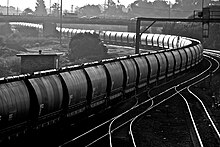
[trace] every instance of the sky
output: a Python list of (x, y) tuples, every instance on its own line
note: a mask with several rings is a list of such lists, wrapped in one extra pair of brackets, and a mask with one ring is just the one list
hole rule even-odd
[[(38, 0), (0, 0), (0, 5), (3, 6), (7, 6), (7, 2), (9, 2), (9, 6), (12, 6), (16, 8), (18, 7), (20, 10), (24, 10), (26, 8), (32, 8), (30, 9), (35, 10), (36, 2)], [(71, 5), (73, 5), (73, 7), (77, 7), (75, 6), (81, 7), (88, 4), (96, 4), (94, 5), (100, 4), (104, 4), (105, 2), (105, 0), (63, 0), (63, 9), (71, 10)], [(44, 0), (46, 7), (49, 8), (51, 1), (51, 4), (56, 3), (60, 3), (61, 0)], [(127, 7), (130, 3), (134, 2), (136, 0), (119, 0), (119, 2)], [(174, 0), (170, 0), (171, 3), (173, 3), (176, 1)], [(116, 3), (117, 3), (118, 0), (112, 0)], [(155, 1), (153, 0), (148, 0), (151, 1)]]

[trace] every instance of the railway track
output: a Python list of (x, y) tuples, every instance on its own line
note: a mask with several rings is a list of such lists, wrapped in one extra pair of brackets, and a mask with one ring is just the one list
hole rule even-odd
[[(216, 146), (220, 146), (220, 134), (217, 125), (215, 124), (215, 120), (212, 118), (209, 110), (198, 96), (192, 92), (191, 87), (202, 80), (204, 79), (201, 79), (185, 88), (181, 90), (176, 90), (178, 93), (184, 100), (186, 104), (188, 110), (189, 116), (189, 118), (192, 124), (191, 123), (192, 130), (191, 130), (193, 141), (194, 146), (199, 146), (203, 147), (204, 146), (206, 147), (214, 145)], [(211, 72), (215, 73), (218, 69), (219, 71), (219, 62), (215, 59), (213, 59)], [(207, 78), (207, 76), (203, 78)]]
[[(69, 140), (68, 140), (60, 145), (59, 145), (60, 147), (73, 146), (91, 146), (97, 143), (99, 143), (99, 141), (105, 139), (103, 140), (108, 139), (108, 132), (109, 126), (115, 119), (125, 115), (127, 116), (127, 113), (130, 111), (134, 112), (133, 111), (138, 104), (138, 101), (136, 101), (136, 103), (132, 106), (123, 112), (114, 117), (110, 118), (104, 122), (98, 125), (93, 128), (92, 128), (77, 136)], [(133, 99), (135, 99), (137, 100), (134, 96)], [(144, 93), (141, 94), (144, 95)], [(147, 104), (148, 106), (148, 103)]]
[[(114, 146), (116, 144), (120, 143), (124, 144), (127, 143), (130, 147), (132, 143), (134, 147), (135, 145), (135, 137), (132, 132), (132, 127), (136, 120), (140, 117), (145, 114), (158, 105), (162, 103), (171, 98), (177, 94), (175, 90), (176, 87), (180, 90), (185, 88), (191, 83), (193, 83), (193, 81), (197, 81), (203, 76), (201, 75), (196, 75), (198, 76), (192, 78), (186, 82), (182, 82), (185, 80), (183, 78), (177, 79), (178, 83), (173, 82), (173, 81), (167, 84), (171, 86), (166, 90), (160, 87), (155, 88), (153, 89), (157, 89), (157, 94), (152, 88), (146, 95), (146, 93), (141, 96), (141, 97), (148, 98), (147, 102), (140, 99), (137, 99), (140, 101), (134, 105), (129, 109), (121, 114), (108, 120), (77, 136), (67, 141), (64, 138), (65, 142), (65, 143), (60, 144), (60, 146), (71, 146), (75, 145), (80, 146), (93, 146), (110, 144), (110, 146)], [(202, 73), (208, 75), (210, 71), (214, 71), (214, 66), (208, 68)], [(122, 142), (120, 137), (116, 136), (121, 133), (122, 131), (121, 135), (126, 134), (123, 136), (129, 136), (127, 137), (122, 138), (122, 140), (126, 140)], [(201, 71), (194, 72), (195, 73), (190, 76), (196, 76), (194, 75)], [(187, 73), (183, 76), (188, 75)], [(167, 87), (163, 85), (162, 87)], [(201, 68), (198, 69), (202, 70)], [(179, 80), (182, 79), (183, 81)]]
[[(195, 83), (198, 79), (199, 78), (205, 74), (206, 74), (208, 70), (210, 70), (211, 67), (214, 67), (212, 66), (209, 67), (209, 68), (205, 70), (195, 77), (192, 78), (186, 81), (181, 83), (176, 86), (171, 87), (167, 90), (163, 91), (165, 92), (160, 92), (160, 93), (151, 98), (153, 102), (152, 101), (152, 105), (150, 107), (146, 107), (144, 111), (140, 112), (134, 117), (133, 118), (130, 123), (130, 127), (128, 128), (130, 128), (129, 133), (131, 136), (132, 142), (134, 147), (135, 146), (136, 146), (135, 140), (132, 132), (132, 126), (133, 124), (136, 120), (137, 119), (148, 112), (153, 108), (166, 101), (175, 96), (178, 92), (176, 92), (176, 88), (181, 86), (181, 89), (185, 89), (184, 87), (189, 84), (193, 82)], [(125, 126), (124, 128), (126, 128)], [(110, 143), (111, 145), (111, 142)]]
[[(208, 76), (210, 75), (207, 75), (207, 71), (212, 70), (210, 71), (216, 72), (217, 69), (219, 69), (219, 62), (218, 64), (217, 60), (213, 59), (211, 60), (215, 61), (210, 64), (211, 66), (206, 70), (202, 72), (202, 73), (195, 77), (176, 86), (174, 86), (175, 90), (176, 92), (171, 96), (168, 98), (170, 98), (177, 94), (178, 93), (180, 92), (176, 90), (178, 88), (181, 86), (182, 88), (180, 88), (181, 90), (179, 91), (185, 90), (186, 88), (183, 88), (186, 84), (190, 84), (190, 86), (187, 87), (187, 89), (191, 86), (192, 85), (196, 84), (198, 82), (198, 78), (201, 78), (202, 80)], [(132, 132), (133, 132), (132, 130), (132, 126), (135, 121), (139, 119), (138, 118), (147, 113), (151, 108), (149, 108), (147, 109), (138, 115), (131, 121), (130, 126), (130, 130), (129, 132), (131, 135), (133, 146), (136, 146), (135, 139), (135, 138)], [(214, 129), (212, 130), (214, 130), (214, 134), (216, 134), (215, 137), (218, 138), (211, 142), (215, 144), (219, 144), (219, 132), (218, 131), (212, 120), (211, 119), (211, 123)], [(159, 95), (156, 95), (156, 97), (161, 95), (162, 94), (157, 94)], [(165, 97), (167, 96), (164, 96), (164, 92), (162, 95)], [(206, 112), (207, 114), (207, 109)], [(199, 81), (201, 81), (200, 79)], [(192, 83), (191, 85), (190, 83)], [(204, 108), (204, 105), (203, 106)], [(210, 119), (210, 116), (209, 117)], [(216, 142), (218, 143), (215, 143)]]
[[(35, 110), (25, 117), (24, 120), (30, 120), (29, 116), (32, 116), (32, 113), (37, 115), (31, 120), (35, 120), (40, 123), (35, 125), (37, 127), (32, 127), (35, 123), (30, 124), (30, 131), (33, 129), (46, 126), (53, 122), (54, 120), (62, 118), (64, 115), (69, 120), (71, 116), (82, 112), (86, 113), (88, 117), (82, 125), (75, 126), (75, 123), (73, 126), (78, 131), (76, 133), (74, 129), (66, 130), (70, 136), (65, 133), (66, 138), (61, 135), (63, 131), (56, 132), (57, 136), (50, 140), (57, 143), (50, 144), (50, 147), (60, 142), (61, 146), (73, 146), (73, 144), (77, 146), (97, 146), (96, 143), (102, 142), (104, 138), (108, 140), (108, 135), (110, 138), (110, 146), (114, 145), (114, 140), (112, 140), (117, 132), (126, 128), (124, 132), (128, 132), (127, 124), (131, 122), (140, 114), (153, 108), (176, 95), (176, 89), (177, 85), (180, 89), (180, 82), (167, 90), (167, 87), (158, 94), (154, 96), (149, 93), (142, 96), (146, 100), (142, 101), (141, 98), (137, 98), (138, 102), (126, 111), (112, 117), (109, 117), (101, 115), (96, 120), (94, 119), (88, 120), (94, 116), (92, 112), (96, 110), (102, 111), (109, 107), (108, 102), (113, 103), (112, 98), (123, 95), (123, 98), (137, 89), (140, 90), (144, 85), (144, 87), (156, 84), (163, 80), (160, 84), (169, 81), (166, 79), (177, 75), (177, 73), (185, 71), (193, 67), (202, 61), (202, 46), (200, 42), (196, 40), (182, 37), (179, 42), (178, 36), (154, 34), (146, 34), (142, 39), (143, 45), (148, 45), (165, 48), (172, 48), (172, 50), (166, 50), (155, 52), (129, 56), (115, 59), (96, 62), (75, 67), (67, 67), (63, 68), (58, 71), (51, 71), (41, 74), (41, 72), (27, 77), (26, 84), (20, 79), (13, 79), (21, 86), (26, 88), (27, 100), (33, 99), (29, 95), (33, 92), (36, 96), (36, 103), (30, 106), (31, 110)], [(52, 102), (48, 104), (52, 107), (41, 116), (41, 108), (43, 109), (45, 105), (38, 102), (38, 92), (40, 93), (39, 98), (41, 101), (41, 91), (35, 90), (35, 87), (45, 82), (43, 78), (48, 79), (48, 84), (52, 84), (54, 87), (45, 92), (43, 87), (42, 89), (42, 93), (56, 93), (59, 87), (60, 96), (51, 94), (51, 97), (47, 96), (52, 100), (58, 100), (56, 107)], [(133, 45), (135, 41), (135, 33), (104, 32), (101, 35), (107, 43), (118, 42), (115, 44)], [(56, 112), (59, 110), (65, 110), (53, 117), (51, 116), (52, 112)], [(72, 94), (75, 94), (78, 101), (71, 103), (74, 99)], [(35, 104), (40, 106), (39, 111), (34, 109)], [(58, 127), (66, 123), (64, 121), (60, 121), (61, 125), (57, 124)], [(7, 81), (4, 81), (3, 87), (7, 87)], [(186, 83), (181, 85), (184, 88), (189, 85)], [(20, 111), (16, 114), (22, 115), (24, 111)], [(13, 87), (12, 85), (7, 91), (12, 91)], [(48, 99), (43, 99), (47, 105)], [(13, 122), (20, 121), (18, 117)], [(83, 105), (78, 108), (79, 102)], [(25, 112), (29, 113), (29, 109), (25, 110)], [(81, 93), (86, 94), (78, 97)], [(6, 121), (6, 127), (8, 127), (7, 120)], [(6, 136), (4, 131), (2, 136)], [(15, 135), (20, 134), (15, 131)], [(33, 84), (35, 81), (39, 84)], [(24, 124), (22, 127), (27, 128)], [(185, 47), (179, 49), (177, 47)], [(71, 83), (79, 83), (75, 85)], [(6, 112), (10, 112), (9, 108)], [(10, 114), (8, 118), (12, 118)], [(55, 138), (59, 138), (59, 142)], [(4, 115), (8, 117), (7, 113)], [(110, 116), (107, 112), (106, 115)], [(14, 130), (8, 130), (9, 132)], [(102, 121), (99, 120), (100, 117)], [(21, 131), (21, 133), (26, 133)]]
[[(135, 140), (135, 136), (133, 136), (132, 129), (132, 127), (136, 120), (140, 117), (148, 112), (152, 109), (164, 102), (177, 95), (179, 93), (175, 90), (177, 89), (181, 90), (186, 88), (189, 85), (196, 82), (197, 81), (202, 77), (207, 76), (209, 72), (208, 71), (212, 70), (213, 66), (210, 65), (208, 68), (196, 76), (195, 75), (195, 71), (191, 78), (186, 81), (180, 81), (180, 83), (174, 86), (171, 84), (169, 88), (167, 90), (159, 91), (162, 89), (160, 88), (153, 88), (159, 90), (160, 89), (157, 93), (159, 93), (150, 98), (148, 97), (152, 94), (149, 93), (154, 90), (150, 90), (148, 94), (144, 96), (149, 98), (146, 101), (141, 102), (125, 112), (117, 116), (113, 119), (98, 129), (96, 131), (94, 130), (90, 131), (94, 133), (92, 133), (91, 137), (86, 133), (81, 135), (76, 138), (70, 140), (61, 145), (62, 146), (71, 146), (75, 145), (86, 146), (93, 146), (104, 145), (109, 144), (109, 146), (113, 146), (121, 144), (128, 146), (136, 146)], [(87, 138), (93, 138), (93, 137), (97, 139), (95, 139), (91, 140), (85, 144), (84, 140), (88, 140)], [(79, 139), (79, 137), (81, 141), (75, 141)], [(100, 135), (100, 132), (102, 132), (102, 135)], [(153, 93), (155, 94), (155, 92), (152, 92)], [(209, 62), (208, 59), (207, 62)], [(175, 82), (170, 82), (173, 83)]]
[[(93, 146), (110, 144), (110, 146), (114, 146), (116, 143), (117, 145), (121, 143), (123, 144), (127, 143), (128, 146), (132, 146), (131, 144), (135, 144), (133, 146), (136, 146), (135, 140), (135, 136), (133, 136), (132, 129), (132, 127), (136, 120), (137, 120), (142, 116), (161, 103), (166, 101), (167, 99), (171, 98), (177, 94), (174, 89), (177, 88), (179, 91), (186, 88), (188, 84), (193, 83), (193, 81), (198, 81), (198, 79), (206, 76), (201, 74), (188, 80), (187, 82), (182, 82), (185, 80), (182, 78), (180, 78), (176, 81), (181, 82), (178, 84), (173, 81), (167, 84), (171, 86), (166, 90), (163, 89), (164, 88), (159, 87), (152, 89), (147, 93), (146, 93), (140, 97), (148, 98), (147, 102), (140, 99), (137, 99), (140, 101), (134, 105), (128, 110), (117, 116), (112, 118), (105, 122), (101, 124), (96, 126), (88, 131), (85, 132), (72, 139), (69, 140), (62, 144), (59, 145), (62, 146), (71, 146), (75, 145), (80, 146)], [(211, 66), (208, 68), (204, 67), (207, 69), (202, 73), (208, 75), (209, 71), (215, 71), (215, 69), (218, 65), (216, 64), (215, 66)], [(121, 138), (117, 136), (118, 134), (123, 136), (123, 134), (128, 137)], [(190, 76), (195, 76), (196, 72), (194, 70), (192, 75)], [(151, 92), (155, 89), (157, 89), (157, 95), (156, 92)], [(204, 69), (198, 68), (202, 71)], [(163, 85), (162, 87), (168, 87)], [(187, 73), (183, 76), (188, 75)], [(121, 139), (123, 140), (125, 141), (121, 141)], [(179, 80), (182, 79), (183, 81)], [(161, 91), (162, 88), (163, 91)], [(175, 85), (177, 86), (172, 86)]]
[(191, 129), (193, 135), (192, 136), (194, 143), (193, 141), (194, 146), (199, 146), (203, 147), (203, 146), (207, 147), (212, 144), (213, 145), (220, 146), (220, 135), (218, 130), (207, 109), (203, 103), (190, 89), (190, 87), (187, 87), (187, 88), (183, 90), (180, 92), (179, 93), (186, 103), (189, 112), (190, 118), (190, 119), (192, 122), (193, 128), (194, 130), (192, 131)]
[[(160, 93), (160, 92), (153, 97), (165, 97), (160, 99), (165, 99), (163, 100), (159, 103), (163, 103), (161, 102), (166, 101), (174, 97), (176, 97), (176, 96), (178, 93), (179, 92), (175, 89), (180, 88), (181, 90), (185, 89), (184, 87), (189, 84), (192, 83), (196, 83), (198, 78), (200, 78), (204, 75), (206, 75), (207, 71), (210, 70), (211, 66), (212, 68), (211, 63), (209, 67), (210, 68), (208, 68), (196, 76), (192, 78), (189, 79), (189, 80), (182, 82), (176, 86), (172, 86), (166, 91), (170, 91), (168, 92), (173, 94), (172, 95), (168, 97), (169, 96), (164, 95), (164, 93)], [(130, 130), (132, 141), (134, 145), (135, 146), (136, 146), (135, 139), (135, 137), (132, 132), (133, 132), (132, 129), (133, 124), (136, 120), (140, 120), (140, 116), (141, 118), (144, 114), (145, 116), (147, 112), (148, 114), (149, 109), (145, 111), (136, 116), (133, 120), (130, 125)]]

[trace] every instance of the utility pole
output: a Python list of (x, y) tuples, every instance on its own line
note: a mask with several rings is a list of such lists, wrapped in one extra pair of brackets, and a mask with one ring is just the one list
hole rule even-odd
[(73, 9), (74, 5), (71, 5), (71, 13), (73, 13)]
[(7, 0), (7, 15), (9, 15), (9, 0)]
[(105, 17), (106, 13), (105, 15), (106, 11), (105, 12), (106, 9), (106, 0), (104, 2), (104, 19)]
[(50, 1), (50, 5), (49, 3), (50, 7), (50, 16), (51, 14), (51, 0)]
[(171, 16), (171, 5), (169, 0), (169, 19)]
[(204, 0), (202, 0), (202, 10), (203, 12), (204, 4)]
[(60, 13), (60, 45), (62, 45), (62, 0), (61, 0)]

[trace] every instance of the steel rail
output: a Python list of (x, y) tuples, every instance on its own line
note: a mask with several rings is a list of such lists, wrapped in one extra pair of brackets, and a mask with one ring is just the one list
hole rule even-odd
[[(118, 115), (117, 116), (114, 117), (108, 120), (97, 126), (93, 128), (78, 136), (68, 141), (67, 141), (61, 145), (58, 146), (61, 147), (70, 143), (78, 139), (91, 132), (104, 125), (112, 121), (112, 119), (113, 121), (115, 117), (118, 117)], [(133, 107), (120, 114), (119, 115), (122, 115), (126, 113), (126, 112), (131, 110), (132, 109), (136, 106), (138, 102), (136, 102), (134, 106), (131, 106)]]
[(194, 143), (194, 146), (198, 147), (196, 146), (204, 147), (201, 137), (198, 131), (198, 129), (195, 122), (190, 108), (189, 104), (185, 98), (180, 92), (180, 90), (179, 92), (176, 88), (176, 92), (182, 97), (185, 102), (187, 106), (188, 111), (190, 115), (191, 121), (192, 121), (194, 130), (196, 134), (198, 140), (197, 143)]
[[(109, 126), (109, 132), (108, 130), (109, 135), (110, 147), (112, 147), (112, 142), (111, 133), (111, 129), (112, 125), (114, 122), (116, 120), (123, 115), (127, 113), (128, 110), (126, 111), (123, 113), (115, 117), (111, 122)], [(131, 109), (133, 109), (137, 106), (138, 102), (138, 98), (137, 101), (137, 102)], [(129, 110), (130, 112), (130, 108)]]
[[(147, 100), (137, 105), (136, 105), (130, 109), (124, 112), (122, 113), (124, 114), (119, 114), (118, 116), (114, 117), (98, 126), (86, 132), (81, 135), (77, 136), (77, 137), (67, 142), (62, 145), (61, 146), (65, 145), (76, 140), (81, 137), (93, 131), (99, 127), (108, 123), (111, 121), (112, 121), (111, 126), (112, 124), (115, 120), (116, 119), (125, 114), (130, 112), (132, 110), (137, 107), (139, 107), (144, 104), (150, 101), (152, 101), (152, 106), (153, 104), (153, 99), (154, 99), (158, 96), (162, 95), (167, 92), (173, 89), (173, 88), (174, 87), (170, 88), (162, 92), (156, 96), (152, 97), (149, 97), (151, 98)], [(87, 146), (89, 146), (97, 141), (101, 139), (107, 135), (111, 134), (113, 132), (122, 126), (124, 125), (121, 125), (121, 126), (114, 129), (110, 131), (101, 137), (97, 139), (90, 144)], [(150, 110), (156, 106), (157, 106), (167, 100), (163, 100), (165, 101), (161, 101), (160, 103), (156, 104), (150, 108), (147, 108)], [(126, 124), (131, 121), (134, 119), (132, 119), (130, 120), (123, 124)], [(189, 80), (187, 81), (190, 81), (196, 78), (197, 77), (194, 77)], [(186, 81), (182, 83), (178, 85), (178, 86), (186, 82)], [(171, 97), (177, 94), (175, 92), (175, 94), (171, 96)], [(208, 69), (210, 68), (206, 69), (206, 70), (210, 70)], [(111, 144), (110, 142), (110, 146), (112, 146)], [(149, 93), (148, 95), (150, 96)], [(197, 76), (199, 76), (198, 74)], [(111, 128), (110, 126), (109, 128)], [(131, 130), (130, 132), (132, 132)]]
[[(195, 123), (195, 121), (192, 114), (189, 104), (186, 99), (181, 93), (183, 90), (187, 89), (192, 95), (198, 99), (203, 107), (204, 111), (205, 109), (206, 114), (208, 117), (218, 137), (220, 138), (220, 134), (219, 131), (218, 131), (216, 126), (212, 120), (209, 114), (201, 100), (190, 90), (190, 87), (204, 80), (210, 76), (211, 75), (208, 75), (195, 82), (191, 84), (185, 88), (180, 90), (175, 89), (178, 94), (182, 97), (185, 102), (187, 106), (188, 111), (190, 115), (190, 116), (193, 126), (195, 132), (198, 140), (197, 141), (196, 143), (195, 141), (195, 146), (199, 146), (198, 145), (202, 147), (204, 146), (200, 135), (197, 127)], [(213, 70), (213, 73), (217, 71), (219, 68), (219, 62), (215, 59), (211, 57), (209, 57), (211, 59), (218, 63), (218, 64), (215, 70)], [(213, 66), (211, 62), (212, 61), (208, 61), (210, 62), (210, 67)], [(207, 57), (209, 56), (205, 55)]]
[[(137, 118), (138, 118), (147, 112), (148, 108), (147, 109), (147, 110), (142, 113), (134, 118), (130, 124), (130, 129), (129, 134), (130, 134), (132, 139), (133, 145), (134, 146), (136, 147), (136, 145), (132, 129), (132, 124), (133, 126), (134, 120), (135, 122)], [(185, 84), (185, 83), (190, 81), (200, 76), (209, 70), (211, 66), (208, 66), (210, 67), (198, 75), (192, 78), (177, 85), (170, 88), (168, 89), (173, 89), (174, 88), (177, 92), (173, 95), (179, 94), (177, 93), (179, 92), (175, 89), (178, 87), (183, 84)], [(153, 97), (156, 97), (162, 95), (161, 93), (155, 96)], [(184, 89), (186, 88), (182, 88), (181, 91)], [(197, 82), (198, 81), (194, 82), (197, 83)]]

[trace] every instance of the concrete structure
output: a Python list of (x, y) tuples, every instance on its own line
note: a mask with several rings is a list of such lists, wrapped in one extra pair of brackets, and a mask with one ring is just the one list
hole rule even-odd
[(59, 67), (59, 58), (62, 53), (42, 53), (41, 49), (39, 52), (40, 53), (23, 54), (17, 54), (18, 57), (21, 57), (21, 71), (20, 71), (22, 74), (27, 73), (32, 73), (38, 71), (46, 70), (51, 69), (58, 69)]

